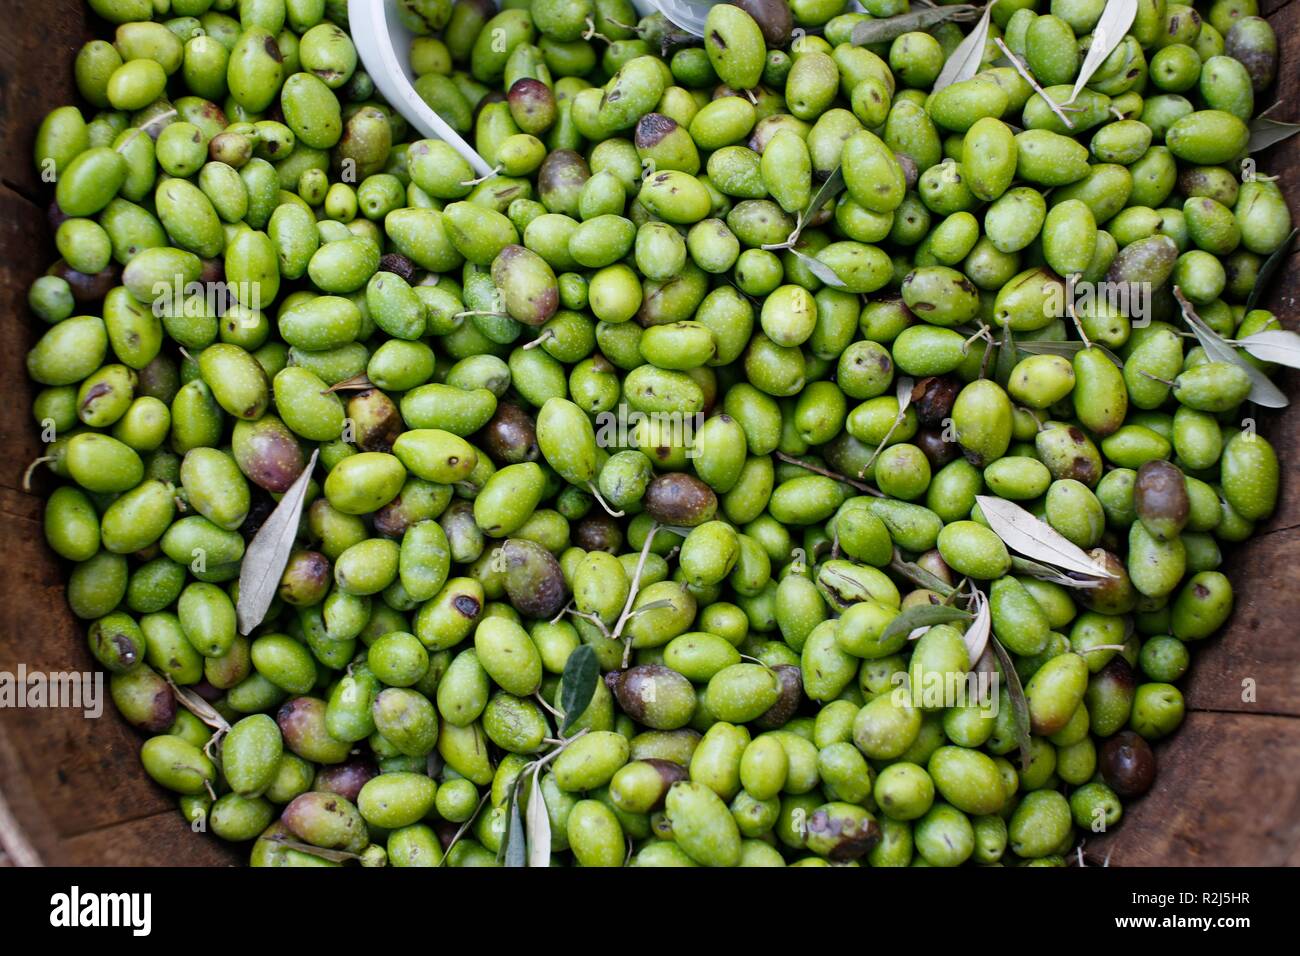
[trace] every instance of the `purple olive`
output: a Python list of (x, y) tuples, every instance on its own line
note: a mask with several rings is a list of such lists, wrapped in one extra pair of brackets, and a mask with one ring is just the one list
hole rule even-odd
[(694, 527), (710, 520), (716, 515), (718, 504), (716, 495), (708, 485), (693, 476), (678, 471), (658, 476), (647, 487), (643, 498), (646, 511), (653, 519), (663, 524), (690, 527)]

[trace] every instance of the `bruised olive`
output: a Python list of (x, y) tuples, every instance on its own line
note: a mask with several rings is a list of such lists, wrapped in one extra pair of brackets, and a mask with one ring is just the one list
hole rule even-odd
[(1157, 539), (1167, 541), (1177, 536), (1186, 524), (1189, 516), (1190, 504), (1184, 475), (1176, 465), (1164, 460), (1153, 460), (1143, 464), (1138, 470), (1134, 488), (1134, 508), (1143, 525)]
[(622, 710), (639, 723), (657, 730), (672, 730), (687, 725), (696, 707), (696, 693), (689, 680), (675, 670), (660, 664), (644, 664), (606, 675), (606, 681)]
[(644, 497), (645, 510), (652, 518), (663, 524), (690, 527), (694, 527), (712, 519), (716, 515), (718, 502), (715, 494), (709, 486), (697, 478), (680, 472), (664, 474), (656, 478), (647, 486)]
[(753, 721), (754, 725), (766, 731), (784, 726), (797, 712), (803, 699), (803, 689), (802, 672), (799, 666), (788, 664), (780, 664), (772, 668), (778, 679), (778, 697), (776, 702), (766, 711)]
[(389, 453), (394, 443), (406, 429), (397, 406), (385, 393), (377, 389), (368, 389), (354, 394), (347, 402), (347, 416), (354, 424), (355, 444), (364, 451)]
[(1133, 731), (1122, 731), (1104, 743), (1098, 757), (1098, 767), (1106, 783), (1122, 797), (1136, 797), (1146, 793), (1152, 785), (1156, 771), (1156, 758), (1146, 740)]
[(690, 778), (686, 767), (673, 761), (660, 758), (649, 757), (633, 761), (625, 765), (616, 772), (609, 785), (609, 797), (616, 807), (628, 813), (651, 813), (662, 809), (668, 792), (674, 783)]
[(1124, 614), (1133, 610), (1137, 603), (1138, 595), (1129, 577), (1126, 565), (1117, 555), (1103, 548), (1097, 548), (1088, 552), (1094, 562), (1106, 569), (1113, 576), (1104, 578), (1094, 587), (1082, 588), (1075, 592), (1077, 600), (1091, 610), (1107, 614)]
[(478, 443), (493, 461), (500, 466), (539, 460), (540, 454), (533, 418), (518, 405), (502, 401), (497, 407), (496, 412), (479, 434)]
[(285, 493), (301, 473), (305, 463), (303, 453), (293, 432), (278, 418), (268, 415), (255, 422), (240, 421), (235, 424), (232, 440), (232, 449), (237, 465), (249, 480), (269, 492), (276, 494)]
[(549, 129), (555, 121), (557, 110), (556, 98), (549, 86), (532, 77), (521, 77), (511, 85), (506, 98), (512, 118), (522, 132), (537, 135)]
[(869, 853), (881, 839), (881, 829), (879, 824), (869, 812), (857, 805), (845, 803), (829, 803), (817, 808), (807, 820), (807, 843), (809, 848), (833, 861), (842, 862), (859, 859)]
[(121, 267), (114, 263), (97, 273), (89, 274), (78, 272), (61, 259), (50, 271), (51, 274), (63, 279), (67, 282), (76, 301), (80, 303), (91, 303), (100, 301), (114, 288), (120, 284)]
[(285, 603), (295, 606), (309, 606), (318, 603), (324, 599), (330, 588), (333, 579), (330, 560), (318, 551), (300, 550), (291, 555), (281, 578), (278, 595)]
[(508, 539), (501, 549), (501, 558), (504, 568), (506, 590), (514, 607), (524, 616), (536, 618), (551, 618), (563, 607), (566, 599), (565, 582), (559, 564), (551, 553), (535, 542), (523, 539)]

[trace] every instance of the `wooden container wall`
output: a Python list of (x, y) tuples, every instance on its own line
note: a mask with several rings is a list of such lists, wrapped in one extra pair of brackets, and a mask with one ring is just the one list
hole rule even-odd
[[(1185, 686), (1189, 714), (1176, 736), (1156, 746), (1161, 768), (1152, 793), (1128, 808), (1122, 825), (1085, 843), (1090, 864), (1133, 865), (1300, 865), (1300, 491), (1300, 409), (1283, 413), (1260, 411), (1258, 426), (1282, 454), (1285, 470), (1282, 498), (1276, 513), (1251, 541), (1231, 552), (1225, 566), (1237, 593), (1236, 611), (1223, 633), (1195, 648), (1193, 667)], [(0, 39), (0, 386), (0, 529), (0, 671), (85, 671), (96, 666), (86, 650), (83, 625), (70, 614), (64, 599), (64, 570), (42, 539), (42, 498), (22, 491), (23, 469), (43, 451), (29, 411), (33, 388), (25, 373), (24, 356), (41, 331), (25, 304), (27, 286), (55, 257), (45, 213), (51, 187), (40, 182), (31, 160), (33, 134), (48, 108), (76, 101), (71, 64), (82, 41), (107, 29), (87, 12), (83, 0), (6, 0)], [(106, 703), (104, 716), (90, 721), (74, 710), (0, 710), (0, 865), (229, 865), (243, 854), (210, 836), (193, 834), (177, 812), (175, 798), (150, 782), (138, 763), (139, 737)], [(1282, 66), (1276, 90), (1261, 97), (1259, 107), (1281, 100), (1283, 118), (1300, 119), (1300, 5), (1290, 0), (1262, 0), (1261, 7), (1279, 36)], [(1299, 137), (1260, 157), (1260, 173), (1279, 175), (1295, 210), (1300, 196)], [(1299, 252), (1280, 272), (1268, 304), (1293, 329), (1300, 286)], [(1300, 393), (1295, 374), (1283, 382), (1293, 399)]]

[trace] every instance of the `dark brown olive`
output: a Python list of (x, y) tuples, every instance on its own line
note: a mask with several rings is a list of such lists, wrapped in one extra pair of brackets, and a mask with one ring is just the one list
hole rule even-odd
[(292, 553), (281, 578), (278, 595), (285, 603), (295, 606), (310, 606), (323, 600), (327, 594), (333, 581), (330, 560), (318, 551), (301, 550)]
[(450, 504), (438, 519), (447, 537), (452, 560), (458, 563), (471, 563), (480, 557), (484, 548), (484, 536), (474, 520), (473, 513), (473, 503), (463, 499), (457, 499)]
[(1136, 607), (1139, 596), (1132, 584), (1125, 564), (1113, 553), (1102, 548), (1096, 548), (1088, 552), (1092, 560), (1116, 576), (1102, 579), (1097, 587), (1081, 588), (1074, 592), (1077, 600), (1090, 610), (1113, 615), (1128, 613)]
[(65, 214), (57, 202), (52, 200), (47, 208), (47, 218), (52, 233), (56, 233), (61, 225), (71, 217)]
[(318, 770), (312, 787), (313, 791), (339, 794), (351, 802), (355, 802), (364, 784), (379, 774), (378, 768), (369, 757), (353, 756), (341, 764), (325, 766)]
[(409, 284), (415, 284), (418, 268), (412, 259), (400, 253), (392, 252), (381, 257), (379, 271), (391, 273), (400, 277)]
[(551, 618), (564, 606), (567, 596), (565, 580), (558, 562), (548, 550), (535, 542), (523, 539), (508, 539), (501, 549), (501, 558), (504, 564), (505, 586), (513, 606), (524, 616), (534, 618)]
[(916, 411), (919, 423), (923, 426), (942, 426), (944, 420), (950, 417), (953, 406), (962, 385), (953, 378), (946, 376), (932, 376), (918, 380), (912, 389), (912, 406)]
[(397, 406), (385, 393), (377, 389), (367, 389), (351, 395), (347, 403), (347, 416), (354, 424), (354, 443), (365, 451), (391, 453), (393, 443), (406, 429)]
[(789, 4), (784, 0), (730, 0), (752, 17), (762, 32), (768, 47), (774, 49), (783, 48), (790, 42), (793, 26), (793, 16)]
[(494, 415), (479, 433), (476, 442), (498, 466), (503, 466), (538, 460), (540, 452), (537, 442), (534, 419), (518, 405), (510, 402), (500, 402)]
[(245, 476), (256, 485), (272, 493), (285, 493), (300, 475), (305, 465), (305, 458), (294, 433), (277, 418), (269, 415), (254, 423), (241, 423), (236, 426), (235, 437), (232, 447), (237, 464)]
[(169, 406), (180, 388), (179, 370), (176, 363), (171, 357), (161, 353), (138, 371), (136, 394), (157, 398)]
[(544, 132), (553, 125), (557, 114), (557, 105), (555, 95), (547, 85), (532, 77), (521, 77), (512, 84), (507, 95), (507, 102), (513, 119), (522, 132), (537, 135)]
[(135, 728), (154, 734), (166, 733), (175, 721), (177, 709), (176, 698), (166, 680), (148, 666), (140, 666), (130, 671), (112, 676), (111, 690), (112, 698), (122, 716)]
[(1133, 492), (1135, 510), (1144, 527), (1157, 539), (1163, 541), (1171, 540), (1179, 534), (1188, 521), (1190, 503), (1184, 475), (1176, 465), (1164, 460), (1155, 460), (1144, 463), (1138, 470)]
[(694, 527), (712, 519), (717, 511), (718, 502), (715, 494), (709, 486), (699, 479), (681, 472), (660, 475), (647, 486), (643, 500), (646, 512), (655, 520), (663, 524), (688, 527)]
[(1123, 728), (1130, 719), (1136, 687), (1136, 681), (1132, 668), (1124, 657), (1117, 654), (1097, 673), (1092, 675), (1089, 681), (1084, 702), (1088, 709), (1091, 730), (1097, 737), (1108, 737)]
[(944, 437), (943, 428), (921, 428), (912, 439), (912, 443), (919, 447), (926, 457), (932, 469), (937, 470), (955, 459), (960, 452), (960, 446), (954, 441), (947, 441)]
[(1115, 735), (1103, 744), (1098, 760), (1098, 767), (1106, 783), (1121, 797), (1136, 797), (1146, 793), (1153, 784), (1156, 772), (1156, 758), (1147, 741), (1135, 732), (1126, 730)]
[(49, 270), (50, 274), (63, 278), (69, 284), (75, 300), (80, 303), (91, 303), (101, 301), (120, 281), (121, 269), (116, 263), (112, 263), (99, 273), (92, 275), (79, 272), (71, 268), (64, 260), (60, 259)]
[(771, 668), (778, 678), (779, 694), (777, 701), (765, 712), (753, 721), (756, 726), (767, 731), (784, 726), (797, 712), (803, 700), (802, 672), (798, 666), (782, 664)]
[(586, 516), (573, 527), (572, 537), (574, 545), (586, 551), (604, 551), (617, 556), (623, 545), (624, 535), (619, 525), (612, 517), (602, 514)]

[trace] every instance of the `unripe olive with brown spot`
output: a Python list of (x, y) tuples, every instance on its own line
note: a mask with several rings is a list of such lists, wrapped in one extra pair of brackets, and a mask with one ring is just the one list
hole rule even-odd
[(717, 498), (713, 490), (701, 480), (685, 473), (674, 472), (658, 476), (647, 486), (643, 501), (647, 513), (654, 519), (663, 524), (692, 527), (713, 519), (717, 511)]
[(1190, 506), (1185, 477), (1179, 468), (1171, 462), (1163, 460), (1154, 460), (1145, 463), (1138, 470), (1134, 488), (1134, 506), (1139, 518), (1148, 531), (1159, 540), (1166, 541), (1176, 537), (1187, 523)]

